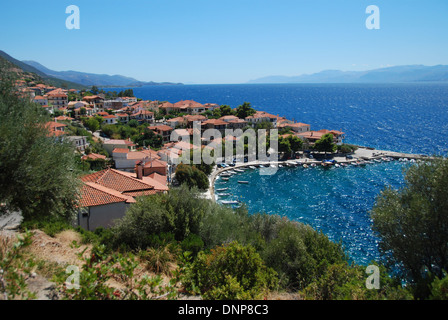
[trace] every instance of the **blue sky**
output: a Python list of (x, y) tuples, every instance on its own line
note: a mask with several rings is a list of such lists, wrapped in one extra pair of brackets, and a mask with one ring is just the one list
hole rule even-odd
[[(243, 83), (256, 78), (272, 75), (293, 76), (330, 69), (349, 70), (364, 70), (396, 65), (417, 64), (431, 65), (448, 64), (448, 1), (444, 0), (209, 0), (96, 0), (82, 1), (48, 0), (34, 1), (17, 0), (2, 2), (0, 20), (0, 49), (20, 60), (34, 60), (53, 70), (70, 70), (106, 74), (121, 74), (145, 81), (166, 81), (190, 83)], [(377, 5), (380, 10), (380, 30), (368, 30), (364, 24), (368, 16), (365, 12), (368, 5)], [(73, 4), (80, 8), (80, 30), (66, 29), (66, 7)]]

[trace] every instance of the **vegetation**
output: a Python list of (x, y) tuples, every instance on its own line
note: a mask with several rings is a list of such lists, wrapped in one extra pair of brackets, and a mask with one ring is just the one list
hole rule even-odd
[(250, 103), (246, 102), (244, 102), (244, 103), (236, 108), (235, 115), (236, 116), (241, 119), (245, 119), (246, 117), (251, 116), (256, 113), (256, 110), (251, 107)]
[(407, 172), (405, 179), (407, 185), (400, 190), (385, 189), (377, 199), (372, 211), (373, 227), (380, 239), (380, 249), (385, 256), (388, 267), (399, 274), (402, 280), (407, 282), (413, 289), (415, 297), (421, 299), (430, 297), (430, 285), (436, 278), (441, 279), (445, 277), (445, 272), (448, 268), (448, 196), (446, 187), (448, 182), (448, 162), (442, 158), (435, 161), (421, 163), (411, 167)]
[(30, 299), (34, 298), (34, 295), (26, 289), (26, 274), (30, 274), (30, 267), (32, 267), (32, 263), (23, 257), (24, 248), (30, 245), (31, 241), (31, 235), (27, 232), (24, 237), (19, 237), (15, 243), (9, 238), (0, 238), (0, 300), (19, 299), (17, 298), (26, 299)]
[(7, 81), (7, 75), (2, 75), (2, 80), (0, 86), (0, 172), (0, 202), (6, 205), (2, 208), (9, 211), (20, 210), (25, 220), (39, 216), (46, 216), (51, 215), (69, 217), (77, 200), (77, 182), (74, 157), (75, 151), (73, 145), (52, 136), (46, 125), (50, 118), (41, 107), (26, 100), (23, 100), (14, 93), (11, 82)]
[(315, 142), (314, 148), (316, 151), (325, 152), (325, 153), (329, 152), (331, 153), (336, 151), (337, 150), (337, 146), (334, 142), (334, 138), (332, 134), (328, 133), (324, 135), (320, 139)]
[(337, 151), (341, 153), (352, 153), (358, 149), (358, 147), (354, 145), (347, 144), (337, 145)]
[(148, 128), (148, 124), (139, 125), (137, 121), (133, 122), (130, 121), (128, 124), (103, 124), (100, 129), (108, 136), (113, 139), (130, 139), (141, 147), (150, 147), (156, 150), (161, 148), (163, 144), (163, 138)]
[(177, 182), (181, 185), (186, 184), (189, 188), (195, 187), (202, 190), (207, 190), (209, 187), (209, 180), (206, 174), (194, 165), (193, 166), (186, 164), (181, 163), (177, 166), (175, 174), (175, 178)]
[[(78, 289), (71, 282), (72, 287), (68, 286), (65, 278), (59, 278), (58, 281), (62, 290), (63, 298), (69, 300), (146, 300), (159, 299), (162, 297), (174, 298), (178, 294), (172, 284), (176, 284), (174, 279), (170, 285), (163, 285), (161, 276), (152, 277), (144, 276), (138, 277), (136, 273), (140, 261), (134, 254), (130, 253), (122, 254), (118, 253), (110, 254), (106, 252), (104, 246), (100, 246), (95, 247), (91, 255), (84, 257), (84, 251), (79, 255), (81, 260), (84, 262), (80, 273)], [(118, 289), (112, 286), (109, 281), (115, 279), (119, 279), (123, 284), (122, 289)]]
[[(102, 241), (110, 248), (120, 248), (124, 250), (142, 250), (141, 256), (147, 261), (149, 270), (158, 270), (163, 273), (169, 272), (171, 264), (177, 261), (180, 280), (188, 292), (201, 295), (207, 299), (256, 299), (264, 297), (269, 290), (284, 290), (299, 293), (305, 299), (408, 299), (412, 296), (396, 279), (389, 276), (381, 265), (381, 290), (368, 290), (365, 285), (366, 275), (364, 267), (350, 264), (340, 244), (333, 243), (324, 235), (308, 226), (277, 216), (262, 214), (249, 215), (245, 207), (234, 210), (200, 198), (196, 190), (183, 187), (170, 190), (168, 194), (163, 194), (141, 199), (133, 205), (125, 216)], [(435, 294), (439, 296), (446, 284), (440, 281), (434, 284)]]
[(277, 288), (277, 280), (275, 270), (266, 267), (260, 256), (252, 246), (243, 246), (234, 241), (229, 244), (217, 247), (209, 253), (200, 252), (194, 262), (187, 266), (183, 280), (183, 284), (187, 290), (199, 294), (205, 299), (221, 300), (222, 299), (230, 300), (241, 299), (260, 299), (267, 296), (268, 291)]

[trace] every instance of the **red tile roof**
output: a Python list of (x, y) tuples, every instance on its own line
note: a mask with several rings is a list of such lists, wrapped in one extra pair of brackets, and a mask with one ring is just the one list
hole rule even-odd
[(154, 131), (172, 131), (173, 129), (172, 127), (165, 125), (159, 125), (157, 126), (151, 126), (147, 128)]
[(86, 155), (81, 158), (82, 160), (86, 160), (90, 159), (91, 160), (101, 159), (105, 160), (106, 158), (106, 156), (94, 153), (89, 153), (91, 154)]
[(129, 149), (125, 148), (114, 148), (113, 153), (129, 153), (130, 151)]
[(123, 202), (130, 203), (137, 202), (132, 196), (122, 194), (119, 192), (92, 182), (85, 182), (81, 189), (81, 197), (79, 205), (82, 207), (90, 207)]
[(121, 193), (126, 194), (132, 193), (134, 195), (139, 195), (154, 194), (151, 190), (160, 191), (167, 191), (168, 189), (164, 186), (160, 188), (159, 184), (151, 179), (137, 179), (135, 173), (130, 173), (117, 170), (109, 168), (92, 174), (87, 175), (81, 178), (83, 182), (93, 182), (100, 185), (110, 189), (115, 190)]
[(215, 126), (222, 125), (227, 125), (228, 123), (222, 120), (216, 119), (209, 119), (209, 120), (202, 122), (202, 126), (203, 125), (211, 124)]

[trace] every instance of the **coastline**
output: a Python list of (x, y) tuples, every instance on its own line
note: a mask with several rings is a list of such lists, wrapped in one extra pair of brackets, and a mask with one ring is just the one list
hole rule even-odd
[[(354, 159), (348, 159), (343, 155), (332, 156), (330, 160), (336, 160), (338, 164), (345, 164), (349, 165), (361, 161), (372, 161), (384, 158), (403, 159), (405, 158), (409, 160), (430, 160), (434, 158), (424, 155), (412, 154), (382, 150), (378, 150), (371, 148), (358, 146), (358, 149), (351, 155)], [(312, 159), (302, 157), (298, 159), (281, 160), (268, 162), (269, 161), (255, 161), (244, 163), (238, 163), (231, 167), (221, 168), (215, 167), (213, 172), (209, 175), (209, 181), (210, 185), (208, 190), (202, 194), (204, 197), (213, 201), (216, 202), (215, 193), (215, 182), (219, 175), (225, 172), (240, 168), (243, 168), (253, 166), (258, 167), (268, 165), (272, 165), (276, 166), (280, 165), (301, 166), (305, 164), (310, 165), (314, 164), (317, 165), (321, 165), (323, 161)]]

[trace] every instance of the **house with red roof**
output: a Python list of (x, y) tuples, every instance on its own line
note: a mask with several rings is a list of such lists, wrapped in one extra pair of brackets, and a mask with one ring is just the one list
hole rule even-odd
[(155, 133), (162, 136), (163, 142), (164, 143), (169, 142), (171, 137), (171, 132), (172, 134), (173, 129), (171, 126), (165, 125), (159, 125), (155, 126), (151, 126), (147, 128), (151, 130)]
[(118, 120), (117, 116), (113, 115), (109, 115), (109, 114), (105, 116), (102, 116), (102, 119), (103, 117), (105, 123), (108, 124), (115, 124), (119, 121)]
[(264, 122), (268, 122), (272, 123), (273, 127), (276, 128), (277, 126), (277, 122), (278, 116), (273, 115), (263, 111), (256, 111), (256, 113), (251, 116), (246, 117), (245, 120), (250, 124), (253, 126)]
[(155, 179), (150, 177), (145, 177), (135, 173), (129, 173), (109, 168), (98, 172), (87, 175), (81, 178), (82, 184), (78, 210), (77, 221), (78, 225), (87, 230), (94, 230), (99, 227), (103, 227), (107, 228), (113, 226), (115, 220), (122, 218), (131, 204), (136, 202), (136, 197), (154, 195), (154, 194), (168, 191), (168, 187), (162, 183), (160, 178)]
[(131, 151), (127, 148), (115, 148), (112, 152), (112, 157), (115, 163), (115, 168), (121, 170), (130, 172), (134, 172), (136, 164), (146, 159), (160, 159), (156, 151), (150, 149), (138, 151)]
[(181, 113), (186, 113), (192, 115), (197, 115), (202, 113), (206, 111), (207, 109), (204, 105), (195, 101), (191, 100), (183, 100), (174, 104), (174, 107), (179, 109)]
[(38, 95), (34, 97), (33, 102), (38, 104), (42, 106), (48, 105), (48, 99), (46, 97)]
[(135, 144), (129, 140), (114, 139), (110, 139), (103, 142), (103, 146), (106, 151), (107, 151), (109, 155), (112, 155), (114, 149), (117, 148), (123, 148), (128, 149), (131, 151), (135, 150)]
[(56, 136), (56, 137), (67, 134), (66, 133), (65, 130), (67, 126), (66, 124), (55, 122), (57, 121), (50, 121), (52, 122), (47, 122), (46, 125), (45, 125), (49, 132), (49, 136)]
[(140, 110), (130, 115), (130, 119), (138, 121), (140, 123), (145, 123), (143, 122), (149, 123), (153, 123), (154, 121), (154, 112), (153, 112), (146, 110)]

